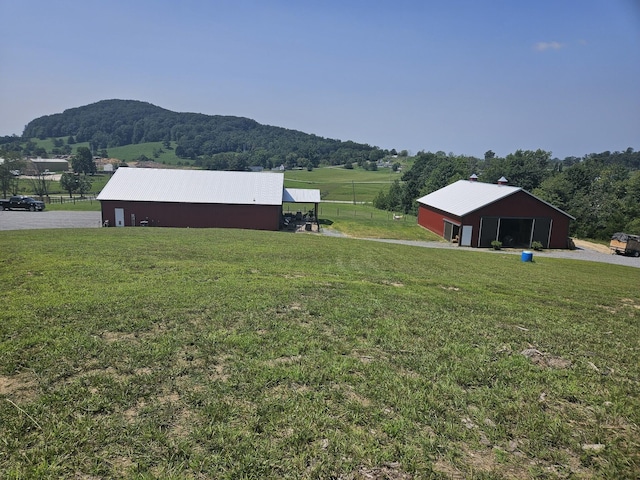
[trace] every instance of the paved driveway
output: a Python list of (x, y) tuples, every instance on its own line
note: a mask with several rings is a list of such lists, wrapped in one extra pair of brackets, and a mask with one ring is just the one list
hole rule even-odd
[(92, 212), (53, 211), (35, 212), (16, 210), (6, 211), (0, 210), (0, 230), (42, 229), (59, 228), (97, 228), (101, 226), (101, 212), (90, 211)]

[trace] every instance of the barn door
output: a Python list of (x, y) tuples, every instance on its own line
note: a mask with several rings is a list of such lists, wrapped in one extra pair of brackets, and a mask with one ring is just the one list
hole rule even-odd
[(537, 241), (541, 243), (544, 248), (548, 248), (550, 237), (551, 230), (552, 220), (551, 218), (535, 218), (532, 235), (532, 242)]
[(498, 217), (482, 217), (481, 221), (480, 230), (480, 240), (479, 247), (485, 248), (487, 247), (491, 247), (491, 241), (497, 240), (499, 221)]
[(123, 227), (125, 226), (124, 221), (124, 209), (122, 208), (115, 208), (115, 226), (118, 227)]
[(473, 227), (472, 225), (463, 225), (462, 228), (462, 233), (460, 242), (460, 246), (471, 246), (471, 241), (472, 237)]
[(443, 238), (448, 241), (451, 241), (453, 237), (453, 225), (449, 222), (445, 220), (444, 223), (444, 233)]

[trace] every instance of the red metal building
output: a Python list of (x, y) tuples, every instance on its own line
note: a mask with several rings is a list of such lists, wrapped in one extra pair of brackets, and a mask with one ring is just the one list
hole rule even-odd
[(419, 199), (418, 224), (450, 241), (457, 242), (460, 246), (490, 247), (492, 241), (498, 240), (506, 247), (519, 247), (530, 248), (533, 242), (540, 242), (544, 248), (568, 248), (569, 224), (573, 217), (521, 188), (507, 185), (505, 179), (498, 184), (491, 184), (475, 181), (473, 176), (471, 180), (461, 180)]
[[(117, 227), (142, 225), (168, 227), (213, 228), (238, 228), (268, 230), (278, 230), (281, 224), (283, 196), (289, 201), (291, 196), (284, 187), (284, 173), (265, 173), (164, 169), (119, 168), (97, 198), (101, 203), (103, 224)], [(319, 203), (319, 190), (316, 196)]]

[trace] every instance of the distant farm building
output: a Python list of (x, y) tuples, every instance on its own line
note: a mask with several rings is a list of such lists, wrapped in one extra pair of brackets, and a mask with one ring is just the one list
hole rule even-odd
[(314, 203), (317, 222), (317, 206), (320, 201), (320, 190), (284, 189), (284, 173), (270, 173), (158, 169), (118, 168), (97, 198), (101, 202), (102, 222), (110, 226), (138, 226), (143, 225), (168, 227), (215, 228), (237, 228), (267, 230), (278, 230), (283, 220), (282, 203), (287, 202)]
[(24, 168), (24, 173), (28, 175), (34, 175), (41, 174), (45, 172), (65, 172), (69, 170), (69, 162), (64, 159), (47, 159), (37, 158), (35, 159), (28, 159)]
[(420, 225), (450, 241), (457, 242), (462, 246), (481, 247), (490, 247), (492, 241), (500, 241), (506, 247), (519, 247), (530, 248), (533, 242), (540, 242), (544, 248), (568, 248), (569, 224), (573, 217), (521, 188), (507, 185), (504, 176), (498, 184), (478, 182), (473, 175), (469, 180), (460, 180), (419, 199), (418, 221)]

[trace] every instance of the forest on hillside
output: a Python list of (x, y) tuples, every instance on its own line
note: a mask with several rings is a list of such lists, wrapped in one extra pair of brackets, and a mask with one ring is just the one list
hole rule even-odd
[(28, 123), (23, 132), (22, 139), (37, 138), (64, 138), (73, 142), (88, 142), (92, 151), (96, 153), (114, 147), (151, 142), (176, 143), (175, 153), (180, 158), (196, 160), (198, 165), (205, 168), (220, 169), (238, 157), (243, 158), (242, 162), (252, 165), (275, 166), (288, 162), (297, 166), (317, 166), (321, 163), (337, 165), (360, 159), (375, 161), (385, 156), (386, 152), (377, 147), (348, 141), (335, 140), (280, 127), (263, 125), (251, 119), (242, 117), (173, 112), (145, 102), (129, 100), (105, 100), (90, 105), (66, 110), (62, 113), (40, 117)]
[(387, 189), (380, 192), (373, 202), (375, 206), (382, 209), (415, 214), (417, 210), (417, 199), (458, 180), (467, 178), (475, 172), (481, 181), (495, 184), (500, 177), (505, 176), (511, 185), (521, 187), (576, 218), (571, 224), (571, 234), (579, 237), (607, 240), (613, 233), (621, 231), (640, 235), (640, 153), (630, 148), (622, 152), (606, 152), (589, 154), (581, 158), (569, 157), (563, 160), (551, 159), (551, 153), (543, 150), (529, 151), (519, 150), (502, 158), (495, 156), (491, 150), (487, 152), (484, 159), (436, 152), (421, 152), (416, 156), (414, 166), (403, 174), (402, 182), (396, 181)]

